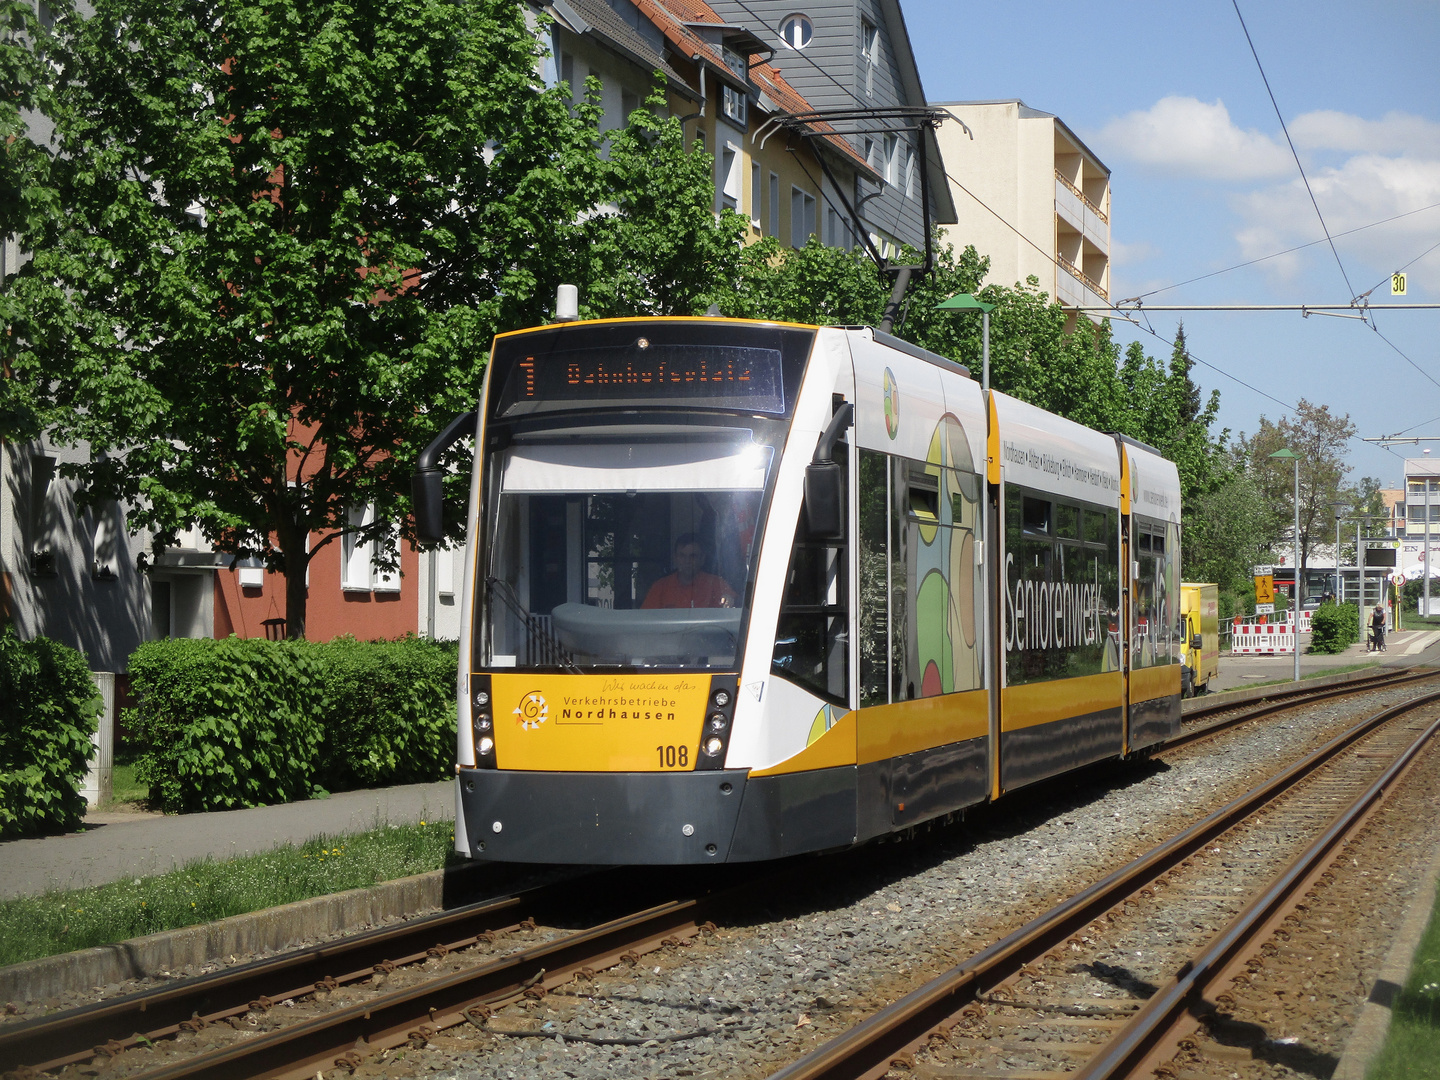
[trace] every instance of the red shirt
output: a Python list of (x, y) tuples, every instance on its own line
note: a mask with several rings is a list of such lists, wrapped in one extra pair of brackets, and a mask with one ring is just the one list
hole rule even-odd
[(642, 609), (677, 608), (720, 608), (723, 600), (733, 603), (734, 595), (727, 582), (721, 577), (703, 572), (697, 572), (696, 576), (688, 586), (681, 582), (677, 572), (658, 580), (650, 587), (642, 605)]

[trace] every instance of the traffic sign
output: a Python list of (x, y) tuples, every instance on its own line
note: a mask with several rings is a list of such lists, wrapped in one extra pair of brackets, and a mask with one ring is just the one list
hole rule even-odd
[(1402, 296), (1406, 295), (1407, 289), (1407, 275), (1403, 272), (1392, 273), (1391, 286), (1391, 294), (1397, 296)]
[(1273, 575), (1273, 567), (1256, 567), (1257, 572), (1254, 578), (1257, 605), (1273, 605), (1275, 594)]
[(1257, 603), (1255, 610), (1257, 614), (1263, 614), (1270, 615), (1275, 613), (1275, 605), (1272, 603)]

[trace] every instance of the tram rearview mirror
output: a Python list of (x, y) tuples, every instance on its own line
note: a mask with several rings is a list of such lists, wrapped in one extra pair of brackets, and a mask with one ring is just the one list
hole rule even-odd
[(839, 463), (833, 461), (811, 462), (805, 470), (804, 499), (807, 532), (812, 539), (841, 539), (844, 535), (844, 473)]
[(418, 540), (425, 543), (436, 543), (443, 539), (443, 491), (442, 486), (443, 474), (439, 468), (416, 470), (412, 477), (412, 499)]
[(474, 435), (477, 413), (472, 411), (455, 417), (447, 426), (420, 454), (412, 478), (412, 507), (416, 522), (417, 537), (421, 543), (437, 543), (443, 539), (444, 532), (443, 513), (443, 471), (439, 465), (440, 456), (451, 446), (467, 434)]

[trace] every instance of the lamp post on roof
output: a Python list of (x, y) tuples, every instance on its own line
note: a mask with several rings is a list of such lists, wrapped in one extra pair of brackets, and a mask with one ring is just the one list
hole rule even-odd
[(990, 390), (990, 367), (989, 324), (990, 314), (996, 305), (981, 301), (972, 294), (959, 294), (938, 304), (937, 309), (950, 310), (980, 311), (982, 315), (982, 392)]
[(1301, 578), (1299, 564), (1299, 478), (1298, 467), (1300, 456), (1287, 447), (1268, 455), (1272, 459), (1288, 459), (1292, 461), (1294, 470), (1294, 527), (1292, 539), (1292, 563), (1294, 571), (1294, 582), (1291, 611), (1295, 637), (1294, 660), (1294, 681), (1300, 682), (1299, 611), (1301, 584)]

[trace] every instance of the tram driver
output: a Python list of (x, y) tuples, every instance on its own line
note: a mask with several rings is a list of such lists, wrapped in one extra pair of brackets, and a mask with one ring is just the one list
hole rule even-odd
[(642, 604), (643, 609), (678, 608), (728, 608), (735, 606), (736, 598), (733, 590), (724, 578), (704, 571), (709, 556), (698, 535), (688, 531), (677, 538), (673, 550), (674, 572), (655, 581), (650, 587)]

